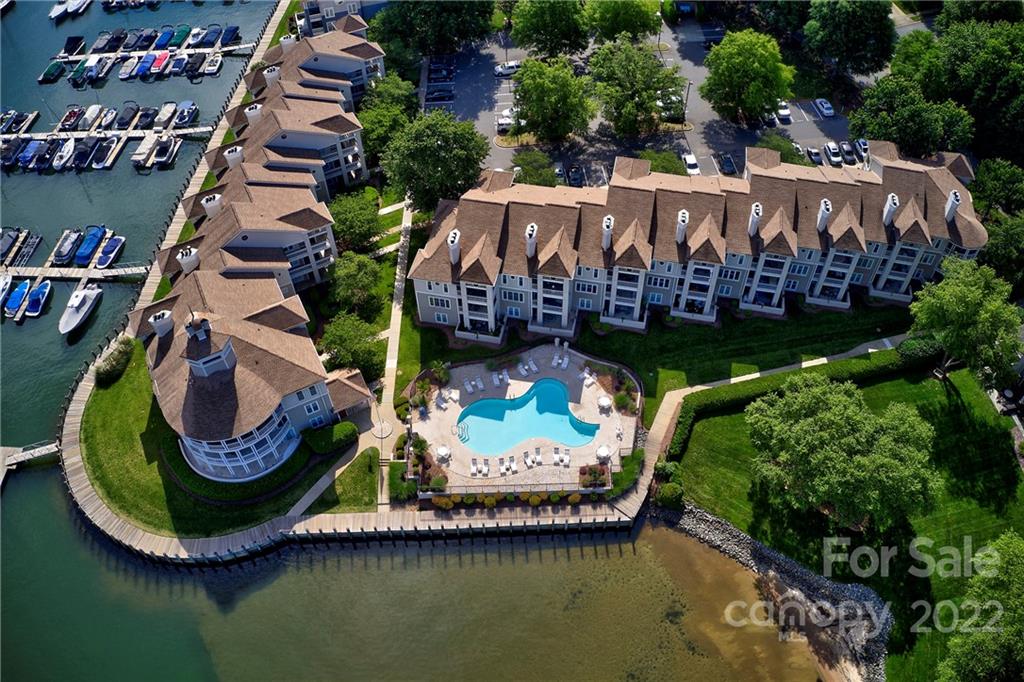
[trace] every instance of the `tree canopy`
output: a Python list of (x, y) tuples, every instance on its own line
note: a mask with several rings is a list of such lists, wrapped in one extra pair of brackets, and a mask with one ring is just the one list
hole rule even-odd
[(897, 43), (890, 67), (890, 74), (917, 82), (919, 75), (926, 67), (927, 60), (931, 57), (936, 45), (935, 35), (930, 30), (915, 30), (901, 37)]
[(331, 279), (331, 295), (335, 302), (342, 310), (355, 313), (365, 320), (372, 319), (379, 310), (381, 302), (375, 291), (380, 270), (379, 264), (368, 256), (345, 250), (336, 260), (332, 266)]
[(369, 107), (359, 113), (359, 120), (362, 126), (362, 137), (368, 162), (371, 167), (377, 165), (384, 150), (392, 139), (410, 123), (409, 117), (401, 108), (388, 104)]
[(661, 18), (659, 12), (659, 4), (657, 0), (587, 0), (585, 7), (586, 17), (589, 25), (600, 40), (612, 41), (624, 32), (630, 39), (635, 40), (658, 33), (661, 27)]
[(414, 207), (419, 210), (433, 210), (440, 199), (454, 199), (474, 185), (479, 178), (482, 164), (489, 151), (488, 141), (476, 131), (472, 121), (459, 122), (447, 111), (435, 110), (417, 118), (397, 134), (388, 145), (382, 157), (382, 165), (389, 180), (406, 189), (411, 196)]
[(378, 216), (378, 203), (375, 195), (368, 192), (358, 191), (346, 194), (340, 194), (333, 199), (329, 207), (334, 223), (333, 229), (338, 252), (351, 251), (365, 251), (372, 243), (378, 239), (382, 231)]
[(977, 169), (975, 179), (971, 185), (971, 192), (975, 207), (984, 221), (993, 213), (1000, 211), (1010, 214), (1024, 211), (1024, 168), (1004, 159), (997, 158), (983, 160)]
[[(991, 570), (979, 571), (970, 577), (961, 610), (961, 617), (955, 621), (956, 628), (949, 642), (946, 657), (939, 665), (937, 679), (941, 682), (972, 682), (976, 680), (1024, 680), (1024, 540), (1013, 529), (1005, 532), (989, 545), (994, 552)], [(986, 627), (992, 622), (993, 628)]]
[(610, 122), (618, 135), (630, 137), (651, 132), (658, 127), (660, 109), (657, 103), (664, 93), (680, 95), (685, 84), (676, 67), (665, 68), (652, 52), (650, 46), (633, 44), (627, 35), (622, 34), (614, 41), (602, 45), (593, 55), (590, 62), (593, 77), (596, 82), (604, 118)]
[(911, 406), (893, 402), (880, 416), (869, 410), (859, 389), (850, 382), (836, 383), (817, 373), (797, 373), (785, 382), (781, 391), (764, 396), (746, 407), (746, 420), (756, 452), (753, 463), (754, 475), (780, 500), (801, 511), (826, 510), (841, 526), (852, 527), (868, 523), (883, 530), (906, 517), (931, 510), (941, 483), (929, 460), (933, 431)]
[(1017, 213), (1013, 215), (996, 214), (985, 224), (989, 237), (989, 241), (979, 257), (979, 262), (992, 268), (1000, 278), (1005, 280), (1012, 287), (1011, 296), (1014, 300), (1024, 297), (1024, 213)]
[(512, 16), (513, 26), (511, 35), (516, 44), (534, 53), (548, 57), (578, 53), (586, 49), (589, 42), (588, 27), (582, 3), (574, 0), (520, 0), (515, 6)]
[(719, 116), (735, 121), (740, 115), (755, 119), (768, 109), (774, 110), (778, 100), (788, 98), (795, 71), (794, 67), (784, 65), (777, 42), (770, 36), (748, 29), (738, 32), (728, 32), (720, 44), (713, 48), (704, 61), (709, 71), (707, 79), (700, 87), (701, 96), (708, 101)]
[(418, 100), (415, 93), (416, 86), (412, 83), (401, 78), (396, 74), (390, 73), (383, 77), (371, 80), (361, 104), (362, 109), (373, 107), (388, 106), (395, 106), (410, 116), (414, 115), (418, 107)]
[(512, 164), (520, 169), (517, 176), (517, 182), (534, 185), (540, 185), (553, 187), (557, 185), (557, 180), (550, 157), (544, 152), (538, 149), (527, 148), (516, 152), (512, 159)]
[(359, 369), (368, 381), (381, 376), (383, 372), (384, 356), (382, 345), (376, 338), (377, 332), (372, 326), (355, 315), (343, 312), (337, 316), (326, 326), (319, 345), (320, 350), (328, 355), (328, 368), (333, 369), (345, 367), (354, 367)]
[(953, 24), (969, 21), (994, 22), (999, 21), (1019, 22), (1024, 18), (1024, 3), (1020, 0), (944, 0), (942, 10), (935, 20), (935, 27), (941, 31), (948, 30)]
[(476, 0), (472, 2), (462, 2), (455, 0), (405, 0), (391, 3), (377, 15), (386, 15), (376, 23), (387, 39), (402, 38), (403, 43), (425, 54), (442, 54), (455, 51), (465, 43), (484, 38), (491, 30), (490, 22), (495, 6), (493, 0)]
[(755, 146), (758, 147), (772, 149), (779, 152), (782, 162), (792, 164), (810, 166), (814, 165), (807, 157), (806, 155), (799, 152), (794, 148), (792, 140), (776, 132), (772, 131), (763, 133)]
[(568, 61), (562, 57), (547, 63), (536, 60), (526, 60), (514, 79), (517, 85), (516, 104), (519, 109), (518, 118), (524, 122), (523, 127), (545, 142), (556, 143), (563, 141), (571, 134), (582, 134), (586, 132), (596, 108), (589, 96), (590, 80), (586, 77), (576, 78)]
[(810, 15), (810, 4), (804, 1), (780, 0), (762, 0), (753, 6), (759, 14), (765, 29), (781, 42), (793, 41), (793, 35), (802, 30)]
[(910, 308), (913, 319), (912, 333), (933, 335), (945, 351), (944, 366), (952, 358), (959, 359), (979, 373), (986, 373), (1001, 384), (1012, 379), (1012, 367), (1022, 350), (1019, 335), (1019, 328), (1022, 321), (1018, 308), (1008, 301), (1011, 290), (1010, 285), (997, 277), (992, 268), (955, 257), (948, 257), (941, 263), (944, 276), (941, 282), (930, 282), (918, 293)]
[(684, 163), (675, 152), (666, 150), (661, 151), (648, 149), (638, 152), (638, 157), (651, 162), (651, 171), (654, 172), (672, 174), (685, 176), (689, 174)]
[(974, 120), (964, 108), (949, 100), (939, 103), (927, 102), (915, 82), (890, 74), (865, 91), (862, 105), (850, 113), (849, 120), (851, 135), (873, 139), (889, 140), (897, 144), (902, 152), (910, 156), (923, 157), (939, 151), (960, 149), (968, 146), (973, 136)]
[(890, 2), (881, 0), (811, 0), (809, 18), (804, 27), (807, 49), (816, 54), (831, 58), (839, 71), (845, 73), (870, 74), (879, 71), (885, 67), (893, 53), (897, 35), (894, 24), (890, 16)]

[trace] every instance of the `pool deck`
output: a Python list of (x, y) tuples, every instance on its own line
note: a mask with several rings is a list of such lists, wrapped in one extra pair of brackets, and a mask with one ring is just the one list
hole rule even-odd
[[(481, 363), (452, 367), (450, 384), (445, 390), (449, 397), (440, 408), (432, 396), (425, 419), (413, 410), (412, 430), (427, 440), (434, 455), (440, 446), (451, 448), (451, 461), (445, 465), (449, 473), (449, 487), (499, 485), (512, 490), (529, 485), (546, 485), (556, 490), (559, 486), (572, 487), (579, 483), (579, 466), (598, 463), (597, 449), (604, 444), (612, 451), (611, 464), (619, 465), (620, 449), (632, 448), (636, 427), (636, 417), (622, 414), (613, 409), (600, 409), (597, 402), (601, 396), (614, 397), (595, 381), (588, 387), (581, 376), (586, 358), (569, 348), (570, 362), (565, 370), (551, 365), (556, 351), (561, 356), (565, 351), (550, 344), (535, 348), (520, 357), (524, 362), (531, 356), (539, 371), (522, 378), (515, 365), (508, 369), (509, 382), (494, 386), (492, 372)], [(537, 437), (509, 444), (509, 449), (499, 455), (480, 455), (465, 445), (459, 438), (456, 427), (462, 409), (482, 399), (509, 399), (524, 395), (537, 381), (546, 378), (556, 379), (568, 388), (570, 410), (579, 420), (598, 425), (598, 431), (591, 442), (583, 446), (568, 448), (571, 461), (569, 466), (554, 466), (553, 452), (556, 445), (565, 453), (566, 447), (547, 438)], [(490, 466), (489, 476), (471, 476), (471, 461), (475, 457), (479, 464), (486, 460)], [(514, 456), (519, 472), (502, 474), (499, 466), (500, 459)], [(525, 452), (533, 453), (540, 447), (543, 465), (529, 469), (525, 460)], [(468, 394), (463, 383), (478, 378), (484, 383), (484, 391), (474, 384), (474, 393)]]

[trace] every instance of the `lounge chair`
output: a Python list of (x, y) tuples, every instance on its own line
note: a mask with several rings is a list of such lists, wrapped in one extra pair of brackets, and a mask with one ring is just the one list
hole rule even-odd
[(532, 357), (528, 358), (528, 363), (531, 371), (535, 374), (539, 373), (539, 368), (538, 370), (537, 366)]
[(541, 448), (536, 446), (535, 451), (534, 460), (536, 466), (540, 466), (543, 464), (541, 452)]
[(481, 474), (484, 478), (489, 476), (489, 461), (485, 458), (482, 462), (480, 469), (481, 469)]
[(506, 471), (505, 458), (501, 457), (500, 459), (499, 457), (499, 471), (502, 476), (506, 475)]
[(571, 458), (570, 449), (566, 448), (564, 452), (564, 457), (567, 463), (571, 463)]
[(493, 372), (492, 375), (492, 381), (495, 387), (501, 386), (500, 385), (500, 380), (499, 375), (497, 372)]
[(528, 469), (534, 466), (532, 457), (528, 451), (523, 451), (523, 459)]
[(563, 455), (562, 463), (564, 467), (568, 468), (571, 464), (571, 459), (570, 459), (568, 451), (567, 451)]
[(478, 472), (478, 466), (476, 458), (472, 458), (471, 463), (470, 476), (476, 476)]
[(478, 388), (481, 392), (485, 390), (485, 386), (480, 376), (478, 375), (476, 379), (476, 384)]
[(508, 385), (510, 380), (509, 374), (507, 369), (503, 369), (502, 372), (502, 377), (506, 385)]
[(512, 474), (518, 473), (518, 468), (514, 456), (510, 456), (509, 461), (509, 466)]
[(566, 370), (568, 366), (570, 359), (569, 355), (565, 354), (562, 360), (560, 368), (562, 370)]
[(556, 352), (552, 360), (551, 367), (553, 368), (557, 367), (560, 361), (560, 357), (558, 353)]
[(524, 366), (522, 362), (521, 361), (518, 365), (517, 369), (520, 375), (524, 378), (528, 376), (528, 373)]
[(465, 380), (464, 381), (464, 386), (469, 394), (473, 394), (474, 392), (473, 386), (470, 383), (468, 379), (467, 379)]
[(596, 377), (592, 374), (588, 374), (584, 381), (584, 386), (589, 387), (593, 385), (596, 381)]

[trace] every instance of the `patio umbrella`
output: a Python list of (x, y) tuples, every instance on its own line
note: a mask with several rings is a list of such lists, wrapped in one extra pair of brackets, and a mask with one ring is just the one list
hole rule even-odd
[(597, 448), (597, 455), (599, 460), (605, 460), (610, 459), (611, 453), (611, 449), (606, 445), (602, 445)]
[(610, 408), (612, 405), (612, 400), (608, 395), (603, 395), (599, 397), (598, 402), (599, 407), (606, 409)]
[(446, 459), (450, 456), (451, 452), (450, 448), (442, 445), (437, 448), (437, 454), (440, 459)]

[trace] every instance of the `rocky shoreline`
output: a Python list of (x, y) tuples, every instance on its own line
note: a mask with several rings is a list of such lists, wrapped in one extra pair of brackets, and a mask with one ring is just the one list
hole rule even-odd
[(787, 606), (787, 610), (799, 608), (807, 609), (812, 615), (825, 615), (830, 611), (839, 617), (821, 628), (846, 657), (850, 658), (864, 680), (875, 681), (885, 680), (886, 645), (892, 625), (892, 616), (881, 598), (865, 585), (837, 583), (813, 572), (786, 556), (747, 535), (728, 522), (698, 507), (689, 505), (681, 512), (658, 508), (652, 505), (649, 510), (650, 517), (667, 526), (685, 533), (722, 553), (759, 576), (773, 578), (784, 587), (780, 598)]

